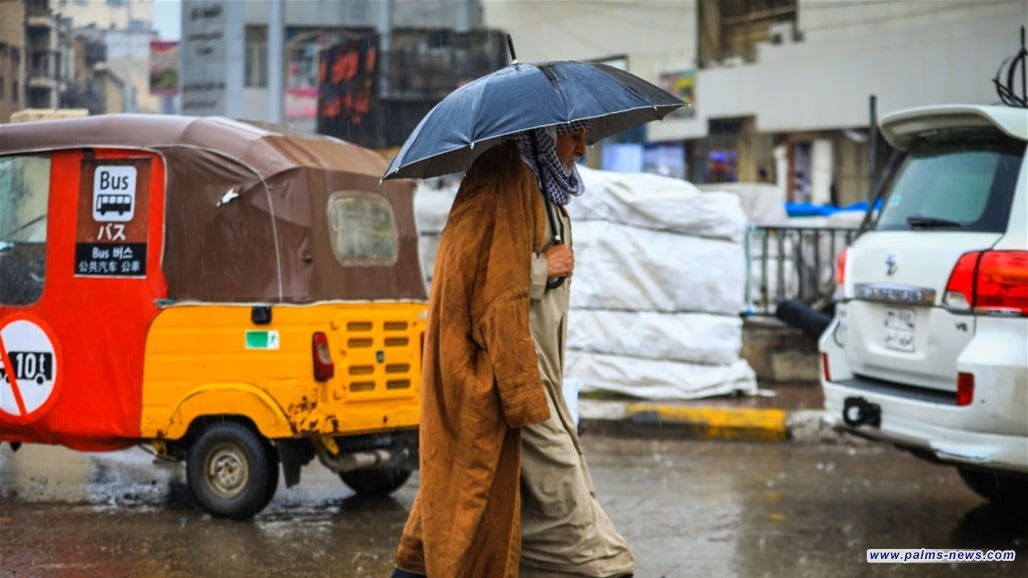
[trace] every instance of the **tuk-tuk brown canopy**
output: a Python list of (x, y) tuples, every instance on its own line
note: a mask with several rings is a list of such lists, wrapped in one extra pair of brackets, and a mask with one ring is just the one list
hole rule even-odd
[(66, 149), (110, 148), (147, 150), (163, 156), (166, 171), (165, 244), (162, 265), (171, 299), (228, 302), (307, 302), (325, 300), (426, 299), (426, 293), (419, 258), (413, 207), (414, 182), (409, 180), (379, 182), (387, 163), (378, 153), (337, 139), (278, 126), (213, 117), (118, 114), (72, 119), (10, 124), (0, 127), (0, 155)]

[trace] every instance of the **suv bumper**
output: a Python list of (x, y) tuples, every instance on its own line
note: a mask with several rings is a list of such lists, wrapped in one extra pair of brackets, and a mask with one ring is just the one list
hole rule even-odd
[[(945, 462), (1028, 474), (1028, 371), (1025, 348), (1028, 319), (995, 319), (979, 318), (975, 337), (960, 354), (957, 361), (957, 371), (974, 375), (975, 387), (972, 402), (966, 406), (956, 406), (955, 393), (938, 391), (928, 393), (896, 384), (885, 384), (853, 375), (846, 360), (845, 351), (830, 337), (836, 321), (823, 335), (819, 345), (829, 364), (832, 382), (821, 378), (825, 401), (825, 420), (831, 426), (876, 440), (891, 443)], [(879, 414), (878, 425), (845, 423), (844, 412), (848, 398), (851, 405), (874, 408)]]
[[(822, 382), (825, 399), (825, 421), (832, 427), (855, 433), (879, 441), (891, 443), (918, 453), (926, 453), (943, 462), (964, 464), (1024, 473), (1028, 473), (1028, 437), (967, 431), (955, 424), (962, 423), (970, 409), (902, 399), (886, 395), (870, 393), (863, 390)], [(866, 425), (850, 427), (842, 417), (846, 398), (858, 398), (879, 406), (881, 413), (881, 425), (877, 427)], [(926, 421), (924, 416), (930, 414), (934, 416), (931, 422)]]

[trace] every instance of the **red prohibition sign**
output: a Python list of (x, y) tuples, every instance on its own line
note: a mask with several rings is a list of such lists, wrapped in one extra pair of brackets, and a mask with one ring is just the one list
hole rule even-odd
[(11, 322), (0, 329), (0, 418), (9, 416), (19, 420), (28, 420), (45, 411), (53, 397), (57, 375), (57, 356), (53, 342), (43, 328), (30, 320), (20, 319)]

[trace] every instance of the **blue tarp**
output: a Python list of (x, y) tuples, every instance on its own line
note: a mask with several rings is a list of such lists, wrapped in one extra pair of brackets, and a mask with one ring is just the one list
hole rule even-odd
[(869, 204), (867, 201), (860, 201), (844, 207), (836, 207), (832, 205), (822, 205), (810, 203), (799, 203), (786, 201), (785, 206), (786, 213), (790, 217), (798, 217), (829, 216), (839, 212), (850, 211), (854, 211), (867, 212)]

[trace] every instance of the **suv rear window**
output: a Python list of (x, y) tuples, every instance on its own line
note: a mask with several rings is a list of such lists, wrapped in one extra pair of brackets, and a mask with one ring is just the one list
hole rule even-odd
[(950, 231), (1005, 232), (1014, 191), (1026, 145), (993, 131), (981, 132), (948, 131), (937, 136), (920, 139), (913, 144), (886, 189), (881, 210), (875, 228), (879, 230), (904, 230), (923, 229)]

